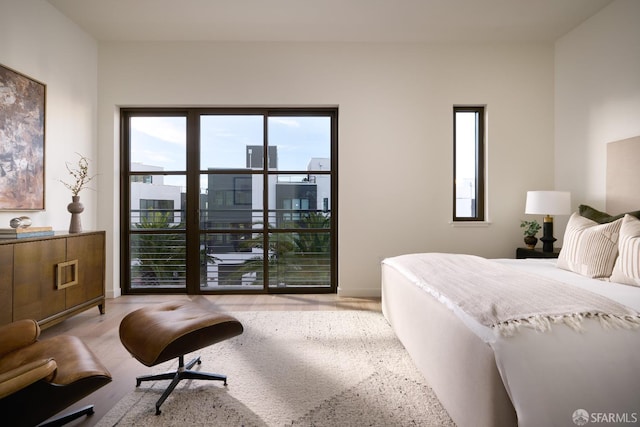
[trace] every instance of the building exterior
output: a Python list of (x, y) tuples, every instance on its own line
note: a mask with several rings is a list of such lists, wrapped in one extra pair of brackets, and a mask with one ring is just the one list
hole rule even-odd
[[(207, 187), (200, 196), (201, 266), (201, 287), (213, 288), (263, 287), (260, 274), (264, 260), (264, 246), (260, 243), (264, 236), (264, 213), (263, 175), (252, 171), (263, 171), (263, 158), (267, 159), (270, 171), (278, 171), (277, 146), (269, 146), (268, 156), (263, 157), (263, 146), (248, 145), (246, 149), (246, 170), (209, 168), (207, 176)], [(269, 174), (266, 192), (268, 199), (268, 219), (270, 230), (303, 227), (306, 215), (321, 212), (328, 217), (331, 209), (331, 186), (330, 175), (316, 174), (311, 172), (330, 171), (330, 158), (313, 158), (308, 161), (307, 174)], [(161, 168), (139, 164), (134, 164), (131, 171), (148, 171), (150, 175), (132, 175), (131, 200), (132, 224), (141, 223), (146, 220), (151, 221), (160, 213), (167, 215), (168, 223), (178, 227), (183, 220), (186, 209), (184, 189), (177, 186), (164, 184)], [(273, 257), (271, 252), (267, 258)]]

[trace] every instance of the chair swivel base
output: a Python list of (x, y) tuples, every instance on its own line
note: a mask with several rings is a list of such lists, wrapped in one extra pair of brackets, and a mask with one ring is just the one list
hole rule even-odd
[(165, 390), (160, 398), (156, 403), (156, 416), (161, 413), (160, 407), (182, 379), (212, 380), (223, 381), (223, 385), (227, 386), (227, 376), (225, 375), (194, 371), (190, 369), (197, 363), (202, 364), (199, 356), (195, 358), (185, 365), (184, 362), (184, 356), (179, 356), (179, 361), (178, 370), (164, 373), (141, 376), (136, 378), (136, 387), (140, 386), (141, 382), (145, 381), (164, 380), (172, 380), (168, 387)]
[(75, 411), (65, 415), (50, 420), (44, 423), (39, 425), (39, 427), (57, 427), (62, 426), (85, 415), (89, 416), (94, 414), (94, 405), (87, 405)]

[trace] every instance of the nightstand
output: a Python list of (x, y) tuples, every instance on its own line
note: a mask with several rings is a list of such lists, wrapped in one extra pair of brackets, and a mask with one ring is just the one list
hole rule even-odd
[(545, 252), (540, 248), (528, 249), (530, 248), (517, 248), (516, 255), (516, 259), (533, 258), (558, 258), (561, 248), (554, 248), (553, 252)]

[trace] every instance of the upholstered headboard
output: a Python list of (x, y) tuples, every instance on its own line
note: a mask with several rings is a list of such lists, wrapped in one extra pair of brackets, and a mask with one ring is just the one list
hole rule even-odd
[(632, 211), (640, 209), (640, 136), (612, 142), (607, 144), (606, 200), (606, 212), (617, 213)]

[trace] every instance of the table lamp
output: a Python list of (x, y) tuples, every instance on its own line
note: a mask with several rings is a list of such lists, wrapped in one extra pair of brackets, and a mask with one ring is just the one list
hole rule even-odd
[(553, 215), (567, 215), (571, 213), (571, 199), (570, 192), (560, 191), (527, 191), (525, 214), (545, 215), (543, 222), (543, 237), (540, 239), (543, 243), (543, 252), (553, 252), (553, 244), (557, 239), (553, 237)]

